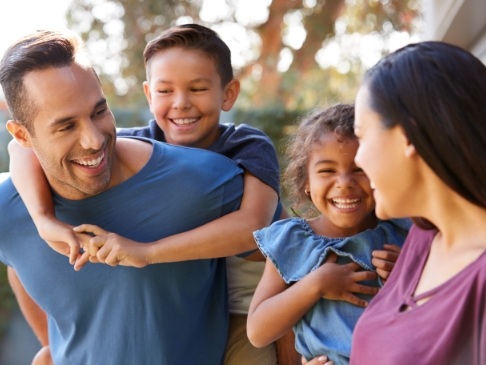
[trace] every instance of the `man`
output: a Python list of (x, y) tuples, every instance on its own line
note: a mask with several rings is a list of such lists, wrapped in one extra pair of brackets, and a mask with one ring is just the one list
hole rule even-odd
[[(67, 34), (43, 31), (27, 36), (10, 46), (0, 64), (0, 81), (13, 118), (6, 127), (19, 144), (34, 151), (53, 192), (57, 216), (66, 223), (74, 225), (85, 223), (96, 224), (135, 240), (146, 242), (194, 228), (238, 208), (243, 188), (240, 169), (227, 159), (209, 152), (126, 138), (117, 140), (113, 116), (104, 97), (98, 78), (86, 60), (77, 39)], [(35, 226), (11, 181), (7, 179), (0, 186), (0, 260), (16, 272), (25, 290), (47, 315), (50, 350), (55, 364), (171, 364), (197, 361), (203, 364), (222, 364), (227, 331), (227, 305), (224, 261), (214, 259), (185, 261), (153, 265), (140, 269), (102, 265), (90, 265), (79, 272), (74, 271), (66, 258), (52, 250), (40, 239)]]

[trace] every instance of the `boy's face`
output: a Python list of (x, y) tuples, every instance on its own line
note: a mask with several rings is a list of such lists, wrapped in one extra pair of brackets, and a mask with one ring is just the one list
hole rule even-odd
[(106, 189), (111, 183), (113, 155), (116, 137), (114, 118), (107, 104), (99, 82), (91, 69), (72, 64), (73, 65), (30, 72), (24, 78), (24, 83), (28, 96), (33, 102), (37, 111), (32, 121), (34, 133), (30, 134), (23, 125), (13, 121), (8, 122), (9, 130), (23, 146), (33, 148), (43, 168), (50, 185), (61, 195), (70, 199), (81, 199), (98, 193)]
[(239, 93), (239, 84), (238, 80), (233, 80), (223, 88), (220, 77), (213, 60), (200, 51), (182, 48), (172, 48), (160, 52), (151, 58), (148, 64), (150, 79), (144, 83), (144, 91), (157, 123), (164, 132), (167, 142), (173, 144), (207, 149), (219, 138), (219, 120), (221, 110), (227, 111), (231, 109)]

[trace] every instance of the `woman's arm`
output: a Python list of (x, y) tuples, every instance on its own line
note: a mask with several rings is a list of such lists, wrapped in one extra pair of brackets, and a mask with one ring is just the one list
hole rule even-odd
[[(102, 262), (113, 266), (118, 265), (141, 267), (156, 263), (223, 257), (239, 254), (257, 249), (253, 236), (253, 232), (269, 225), (275, 213), (278, 201), (277, 192), (247, 171), (244, 176), (244, 190), (241, 204), (239, 209), (193, 230), (178, 234), (147, 244), (142, 244), (122, 237), (116, 234), (108, 232), (97, 226), (85, 224), (75, 228), (75, 232), (84, 232), (96, 235), (94, 236), (87, 247), (83, 247), (92, 258), (92, 262)], [(76, 265), (75, 269), (80, 269), (81, 265)]]
[(8, 150), (10, 158), (10, 163), (9, 168), (12, 180), (28, 211), (35, 224), (39, 234), (49, 245), (53, 249), (59, 253), (68, 256), (72, 265), (79, 256), (80, 246), (72, 230), (72, 226), (63, 223), (56, 219), (51, 191), (41, 166), (37, 158), (32, 150), (22, 147), (14, 139), (8, 143)]

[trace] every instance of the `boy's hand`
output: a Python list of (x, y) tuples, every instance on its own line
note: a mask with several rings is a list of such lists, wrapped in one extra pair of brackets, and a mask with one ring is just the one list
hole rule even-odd
[(377, 274), (381, 277), (383, 282), (387, 280), (397, 260), (401, 250), (399, 246), (391, 244), (385, 244), (383, 250), (376, 250), (372, 252), (372, 263), (376, 268)]
[(78, 262), (75, 265), (75, 269), (78, 270), (86, 263), (86, 258), (89, 257), (89, 261), (93, 263), (104, 263), (113, 266), (121, 265), (124, 266), (131, 266), (140, 268), (149, 264), (144, 254), (144, 249), (149, 245), (139, 243), (120, 236), (116, 234), (106, 231), (96, 225), (84, 224), (73, 229), (78, 233), (87, 233), (91, 236), (88, 242), (82, 244), (85, 252)]
[(61, 254), (69, 257), (69, 262), (73, 265), (80, 255), (80, 251), (81, 245), (72, 229), (73, 227), (60, 221), (53, 217), (45, 216), (37, 219), (36, 226), (40, 237), (47, 242), (47, 243), (52, 249)]
[(361, 281), (372, 280), (376, 279), (376, 273), (372, 271), (357, 271), (361, 269), (357, 263), (337, 264), (337, 255), (332, 252), (321, 267), (314, 271), (316, 274), (321, 276), (320, 282), (322, 287), (323, 298), (331, 300), (338, 300), (345, 301), (358, 306), (367, 307), (367, 301), (353, 294), (356, 293), (374, 295), (378, 292), (379, 288), (360, 284)]

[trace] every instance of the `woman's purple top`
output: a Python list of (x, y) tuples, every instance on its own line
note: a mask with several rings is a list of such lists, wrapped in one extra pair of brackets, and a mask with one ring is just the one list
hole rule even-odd
[[(476, 260), (453, 277), (436, 288), (418, 296), (413, 295), (428, 256), (433, 238), (437, 235), (437, 230), (425, 231), (413, 225), (395, 267), (388, 281), (359, 319), (354, 332), (351, 353), (351, 365), (403, 365), (416, 364), (439, 365), (473, 365), (486, 364), (486, 252)], [(428, 297), (428, 300), (417, 306), (415, 302)]]

